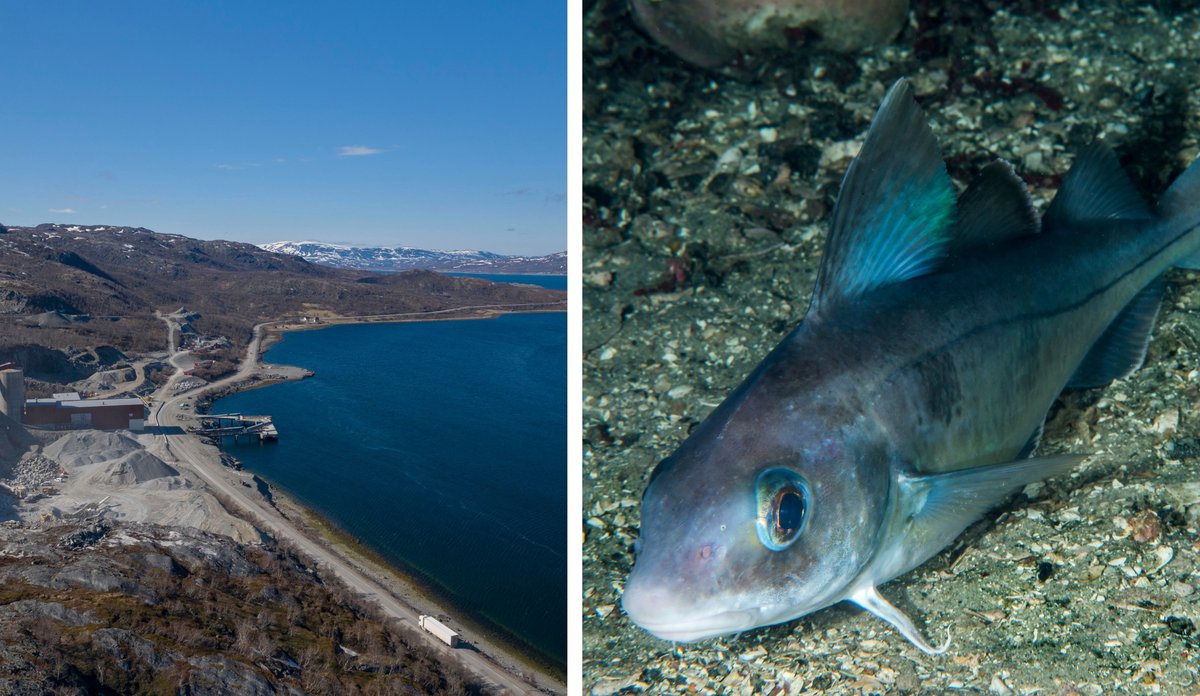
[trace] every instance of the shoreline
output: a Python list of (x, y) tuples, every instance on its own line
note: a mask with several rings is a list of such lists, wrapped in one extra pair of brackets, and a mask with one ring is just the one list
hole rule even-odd
[[(456, 603), (403, 568), (399, 568), (360, 540), (317, 511), (298, 502), (289, 491), (264, 478), (270, 484), (272, 493), (281, 508), (287, 508), (284, 514), (295, 523), (304, 525), (305, 530), (323, 539), (325, 543), (337, 547), (356, 563), (360, 571), (370, 574), (383, 585), (395, 584), (409, 600), (425, 605), (416, 607), (426, 613), (447, 615), (474, 635), (483, 638), (496, 649), (490, 653), (493, 658), (498, 656), (511, 661), (510, 671), (527, 670), (546, 673), (562, 683), (566, 680), (566, 666), (560, 671), (553, 665), (533, 657), (523, 650), (521, 645), (513, 644), (514, 636), (497, 635), (504, 627), (494, 628), (483, 623), (467, 609), (458, 607)], [(446, 612), (446, 607), (455, 610), (453, 614)], [(300, 519), (292, 519), (292, 513)], [(476, 645), (480, 641), (469, 641)]]
[[(568, 311), (564, 300), (560, 309), (550, 307), (519, 310), (503, 310), (488, 308), (462, 308), (450, 310), (438, 310), (427, 313), (411, 313), (399, 315), (370, 315), (366, 317), (350, 317), (328, 313), (317, 315), (322, 321), (314, 323), (296, 323), (284, 320), (278, 320), (261, 324), (263, 335), (256, 361), (261, 368), (263, 355), (283, 338), (284, 333), (318, 330), (336, 326), (382, 323), (412, 323), (454, 321), (487, 320), (514, 314), (556, 313)], [(440, 316), (470, 309), (474, 313), (466, 316)]]
[[(265, 364), (262, 357), (289, 332), (320, 329), (341, 325), (489, 319), (504, 315), (566, 311), (564, 301), (561, 309), (543, 304), (523, 310), (501, 309), (495, 306), (460, 308), (422, 313), (349, 317), (324, 313), (319, 323), (305, 324), (280, 320), (259, 324), (236, 373), (193, 390), (165, 398), (157, 408), (160, 420), (170, 404), (175, 410), (184, 402), (212, 401), (243, 391), (301, 379), (306, 371), (300, 368)], [(385, 605), (389, 598), (412, 614), (423, 613), (451, 616), (444, 605), (455, 607), (451, 600), (394, 565), (312, 509), (298, 502), (287, 492), (271, 484), (272, 490), (281, 492), (272, 508), (279, 517), (300, 531), (304, 538), (317, 545), (384, 591), (384, 598), (371, 591), (362, 592), (366, 601), (373, 599), (381, 611), (404, 621)], [(533, 692), (566, 693), (568, 676), (566, 666), (561, 671), (531, 655), (524, 649), (489, 628), (468, 612), (470, 620), (457, 617), (453, 620), (472, 632), (470, 643), (475, 649), (443, 650), (444, 655), (470, 668), (466, 661), (477, 654), (525, 686), (519, 690)], [(278, 537), (263, 515), (262, 504), (268, 502), (260, 496), (262, 503), (250, 507), (235, 504), (233, 514), (256, 526), (267, 523), (263, 531)], [(244, 484), (244, 475), (222, 465), (219, 471), (198, 472), (207, 483), (216, 483), (208, 477), (215, 473)], [(205, 444), (198, 435), (182, 432), (196, 446), (226, 452), (218, 446)], [(178, 370), (163, 390), (170, 395), (170, 387), (184, 370)], [(178, 418), (180, 414), (168, 412), (167, 419)], [(262, 379), (275, 374), (275, 379)]]

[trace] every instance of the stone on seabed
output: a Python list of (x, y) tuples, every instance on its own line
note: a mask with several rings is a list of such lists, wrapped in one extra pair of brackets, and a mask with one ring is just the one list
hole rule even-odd
[(657, 41), (687, 61), (705, 67), (715, 67), (730, 60), (740, 53), (773, 48), (782, 49), (814, 39), (823, 48), (849, 52), (889, 41), (901, 30), (907, 14), (908, 0), (631, 0), (634, 14), (641, 26)]

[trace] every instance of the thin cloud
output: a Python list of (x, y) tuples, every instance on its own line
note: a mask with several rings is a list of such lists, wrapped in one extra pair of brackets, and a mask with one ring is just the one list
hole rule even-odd
[(379, 154), (384, 150), (363, 145), (354, 145), (352, 146), (344, 146), (338, 149), (338, 157), (346, 157), (369, 156)]
[(556, 192), (548, 190), (540, 190), (533, 188), (523, 187), (502, 192), (501, 196), (523, 199), (541, 197), (545, 203), (560, 203), (565, 202), (566, 198), (565, 192)]
[(47, 211), (54, 214), (72, 214), (76, 213), (76, 210), (72, 208), (51, 208)]

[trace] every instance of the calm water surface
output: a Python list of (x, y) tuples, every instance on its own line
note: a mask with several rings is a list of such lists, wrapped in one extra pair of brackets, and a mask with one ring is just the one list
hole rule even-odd
[(550, 289), (567, 290), (567, 275), (534, 275), (512, 274), (483, 274), (449, 273), (446, 275), (454, 275), (468, 277), (476, 277), (498, 282), (519, 283), (536, 285)]
[(276, 445), (236, 447), (244, 465), (325, 516), (405, 571), (417, 576), (455, 606), (449, 611), (464, 611), (519, 640), (561, 667), (566, 663), (566, 313), (508, 315), (491, 320), (355, 325), (289, 334), (264, 357), (265, 362), (303, 366), (316, 371), (316, 378), (233, 395), (214, 404), (213, 411), (272, 414), (282, 436)]

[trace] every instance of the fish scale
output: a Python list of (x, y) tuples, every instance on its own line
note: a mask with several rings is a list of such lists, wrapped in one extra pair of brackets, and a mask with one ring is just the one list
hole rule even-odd
[(914, 623), (880, 594), (878, 586), (919, 565), (953, 541), (968, 525), (1028, 483), (1067, 473), (1082, 455), (1026, 458), (1035, 448), (1047, 410), (1064, 387), (1105, 385), (1141, 366), (1162, 293), (1161, 275), (1172, 266), (1195, 267), (1200, 246), (1200, 168), (1192, 165), (1165, 193), (1155, 213), (1139, 198), (1111, 152), (1100, 143), (1083, 150), (1040, 222), (1022, 182), (1005, 162), (989, 165), (956, 203), (938, 148), (906, 81), (900, 80), (889, 92), (842, 184), (816, 286), (804, 320), (650, 477), (643, 499), (640, 545), (621, 603), (633, 621), (666, 640), (692, 641), (784, 622), (848, 599), (881, 617), (924, 652), (938, 653)]

